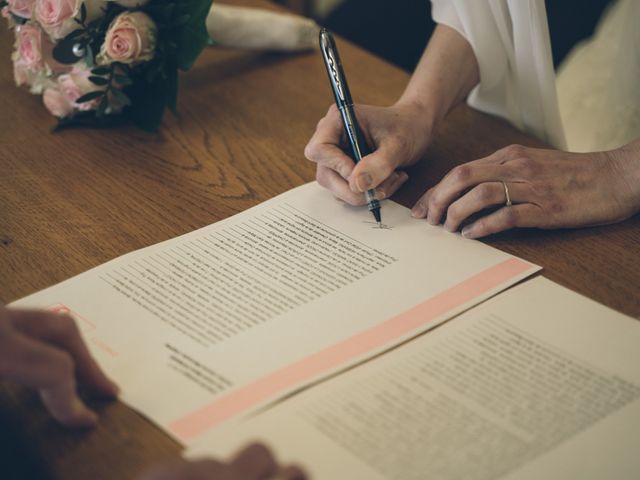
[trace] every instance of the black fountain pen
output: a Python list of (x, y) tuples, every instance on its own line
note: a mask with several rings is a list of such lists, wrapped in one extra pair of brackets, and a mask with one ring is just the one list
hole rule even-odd
[[(372, 152), (365, 141), (355, 115), (352, 99), (334, 39), (330, 32), (323, 28), (320, 32), (319, 37), (320, 47), (337, 106), (342, 118), (344, 128), (350, 144), (354, 160), (357, 164), (365, 156)], [(382, 226), (381, 222), (380, 203), (376, 198), (375, 189), (369, 189), (365, 193), (368, 208), (372, 213), (378, 226)]]

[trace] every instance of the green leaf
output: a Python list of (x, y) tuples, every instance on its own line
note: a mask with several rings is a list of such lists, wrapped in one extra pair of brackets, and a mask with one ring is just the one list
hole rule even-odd
[(90, 44), (88, 44), (84, 47), (86, 47), (85, 59), (85, 63), (89, 66), (95, 65), (94, 64), (94, 55), (93, 50)]
[(121, 90), (117, 89), (113, 89), (112, 88), (111, 93), (118, 101), (120, 103), (125, 106), (129, 106), (131, 105), (131, 101), (129, 97)]
[(93, 68), (91, 71), (92, 74), (97, 75), (105, 75), (110, 73), (112, 68), (104, 66), (100, 66), (100, 67)]
[(81, 4), (80, 11), (80, 21), (83, 25), (86, 20), (87, 16), (87, 8), (84, 2)]
[(133, 82), (130, 77), (127, 76), (127, 75), (118, 74), (114, 75), (114, 78), (115, 82), (121, 86), (128, 86), (132, 84)]
[(96, 111), (96, 116), (99, 117), (103, 117), (107, 112), (108, 104), (107, 97), (105, 96), (104, 95)]
[(207, 44), (209, 37), (206, 27), (205, 21), (211, 5), (212, 0), (185, 0), (181, 3), (184, 11), (189, 13), (191, 17), (187, 23), (176, 30), (175, 38), (177, 45), (177, 50), (176, 54), (178, 67), (182, 70), (186, 70), (190, 69), (202, 50)]
[(106, 78), (99, 76), (89, 76), (88, 79), (94, 84), (99, 86), (103, 86), (109, 84), (109, 80)]
[(174, 26), (182, 26), (187, 24), (191, 18), (191, 14), (186, 14), (179, 16), (174, 22)]
[(105, 91), (92, 91), (78, 98), (78, 99), (74, 102), (78, 104), (82, 103), (85, 103), (100, 97), (104, 96)]

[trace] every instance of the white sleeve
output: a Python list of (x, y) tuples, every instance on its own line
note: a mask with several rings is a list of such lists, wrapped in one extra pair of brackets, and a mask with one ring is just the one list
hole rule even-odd
[(435, 22), (444, 24), (456, 30), (465, 37), (474, 51), (480, 69), (480, 83), (471, 93), (468, 100), (469, 105), (482, 111), (505, 118), (518, 128), (532, 134), (558, 148), (565, 148), (564, 134), (559, 114), (555, 80), (544, 0), (432, 0), (432, 15)]

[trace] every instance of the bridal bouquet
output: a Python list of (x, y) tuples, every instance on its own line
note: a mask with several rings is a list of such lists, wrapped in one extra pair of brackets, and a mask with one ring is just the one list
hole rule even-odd
[(28, 85), (32, 93), (41, 94), (48, 110), (59, 119), (59, 125), (72, 124), (105, 125), (125, 117), (148, 131), (158, 128), (165, 107), (176, 108), (178, 70), (188, 70), (209, 40), (205, 22), (212, 0), (7, 0), (2, 2), (2, 11), (15, 31), (16, 41), (12, 58), (16, 85)]
[(214, 35), (215, 45), (290, 51), (314, 48), (319, 27), (311, 20), (293, 15), (256, 9), (223, 5), (211, 6), (212, 0), (0, 0), (0, 8), (14, 30), (16, 39), (12, 60), (16, 85), (27, 85), (33, 94), (41, 94), (46, 108), (58, 119), (58, 127), (73, 125), (106, 126), (127, 119), (146, 130), (157, 130), (166, 107), (175, 112), (178, 88), (178, 70), (188, 70)]

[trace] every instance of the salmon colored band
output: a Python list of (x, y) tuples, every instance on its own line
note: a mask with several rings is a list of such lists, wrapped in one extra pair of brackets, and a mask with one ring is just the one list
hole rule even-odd
[(532, 265), (518, 258), (511, 258), (492, 267), (440, 293), (407, 311), (325, 349), (311, 355), (239, 388), (203, 407), (171, 423), (168, 428), (174, 435), (184, 441), (188, 441), (223, 422), (312, 379), (346, 364), (420, 329), (444, 314), (486, 293), (519, 275), (532, 269)]

